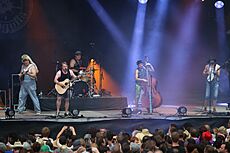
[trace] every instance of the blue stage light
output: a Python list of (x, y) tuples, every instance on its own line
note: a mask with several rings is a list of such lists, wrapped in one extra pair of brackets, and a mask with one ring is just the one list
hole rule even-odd
[(132, 111), (132, 109), (130, 108), (125, 108), (123, 109), (122, 110), (122, 117), (131, 117)]
[(181, 116), (183, 116), (187, 115), (187, 108), (184, 106), (180, 106), (177, 110), (177, 114)]
[(11, 108), (7, 108), (5, 111), (5, 118), (7, 119), (11, 119), (15, 118), (15, 110)]
[(216, 1), (214, 5), (215, 7), (219, 9), (224, 7), (224, 2), (222, 1)]
[(140, 2), (138, 3), (145, 4), (149, 1), (147, 0), (137, 0)]

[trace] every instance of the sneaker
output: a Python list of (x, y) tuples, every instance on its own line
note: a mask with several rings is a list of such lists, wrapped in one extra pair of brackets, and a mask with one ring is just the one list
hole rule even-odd
[(55, 116), (58, 117), (60, 117), (60, 112), (56, 112)]
[(67, 112), (65, 112), (64, 115), (66, 117), (72, 117), (71, 113)]
[(39, 111), (34, 114), (39, 115), (42, 113)]

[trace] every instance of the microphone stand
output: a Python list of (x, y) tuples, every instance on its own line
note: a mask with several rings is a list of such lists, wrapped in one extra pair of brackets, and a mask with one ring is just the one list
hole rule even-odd
[[(56, 96), (57, 93), (55, 92), (56, 90), (57, 89), (53, 88), (47, 93), (47, 97), (48, 96), (52, 94), (54, 94)], [(59, 63), (60, 63), (57, 59), (55, 69), (56, 74), (59, 69)], [(40, 96), (39, 98), (41, 98)]]
[(149, 70), (147, 66), (146, 68), (147, 74), (148, 84), (148, 88), (149, 102), (149, 113), (152, 114), (153, 113), (152, 102), (152, 91), (151, 93), (152, 89), (152, 76), (149, 74)]

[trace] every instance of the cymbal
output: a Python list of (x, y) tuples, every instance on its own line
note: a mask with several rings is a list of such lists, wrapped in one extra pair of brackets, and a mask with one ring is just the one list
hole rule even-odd
[(81, 67), (78, 69), (84, 70), (88, 68), (85, 67)]
[(98, 71), (100, 69), (94, 69), (90, 70), (91, 69), (87, 70), (86, 71), (86, 72), (93, 71)]

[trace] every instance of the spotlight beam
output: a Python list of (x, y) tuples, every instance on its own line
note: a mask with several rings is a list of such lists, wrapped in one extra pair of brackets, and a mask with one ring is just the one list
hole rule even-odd
[(159, 56), (160, 48), (163, 42), (162, 43), (163, 32), (163, 28), (164, 22), (166, 15), (169, 1), (167, 0), (158, 0), (157, 3), (155, 12), (153, 12), (152, 20), (150, 21), (152, 25), (151, 24), (151, 29), (149, 33), (148, 31), (148, 35), (147, 37), (148, 39), (144, 50), (146, 51), (146, 55), (147, 55), (152, 58), (155, 64), (154, 65), (158, 64), (160, 59), (159, 60)]
[(220, 55), (221, 62), (224, 62), (226, 57), (228, 56), (227, 54), (229, 51), (229, 49), (226, 36), (225, 17), (224, 19), (224, 9), (216, 9), (216, 15), (217, 31), (218, 47), (219, 47)]
[(105, 25), (107, 29), (111, 34), (113, 38), (122, 49), (127, 50), (128, 48), (128, 44), (129, 44), (127, 40), (125, 38), (122, 33), (119, 29), (115, 24), (112, 19), (108, 14), (106, 11), (98, 1), (99, 0), (88, 0), (88, 2), (94, 11), (100, 19), (104, 25)]
[[(187, 94), (187, 89), (190, 87), (186, 86), (187, 82), (186, 82), (190, 75), (186, 75), (183, 73), (189, 68), (187, 67), (191, 67), (191, 64), (194, 63), (193, 58), (192, 58), (196, 52), (194, 52), (196, 44), (199, 42), (197, 42), (198, 30), (198, 24), (201, 7), (199, 3), (193, 2), (189, 7), (186, 11), (186, 12), (183, 16), (180, 27), (178, 29), (178, 34), (173, 40), (171, 47), (172, 56), (170, 58), (169, 63), (169, 67), (167, 72), (162, 79), (165, 85), (168, 85), (166, 90), (165, 88), (165, 93), (168, 97), (169, 99), (173, 99), (179, 101), (180, 101), (181, 97), (182, 97)], [(176, 78), (171, 79), (173, 78), (170, 76), (176, 76)], [(170, 92), (172, 91), (182, 91), (180, 92)], [(177, 75), (179, 74), (183, 74), (185, 75)]]
[(137, 59), (140, 58), (141, 48), (143, 39), (144, 29), (145, 18), (146, 10), (146, 6), (148, 5), (144, 4), (138, 3), (134, 29), (133, 35), (130, 48), (128, 64), (127, 63), (126, 72), (127, 72), (124, 81), (123, 94), (127, 96), (129, 100), (133, 98), (133, 93), (131, 89), (135, 89), (134, 74), (135, 68), (135, 64)]

